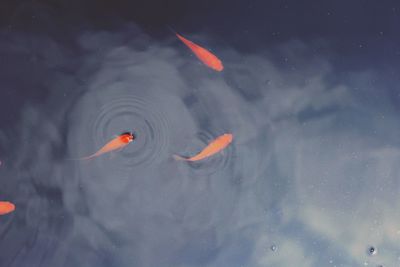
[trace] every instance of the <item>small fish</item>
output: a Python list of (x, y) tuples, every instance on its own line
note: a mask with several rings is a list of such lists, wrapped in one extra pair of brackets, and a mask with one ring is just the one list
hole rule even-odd
[(185, 38), (177, 33), (175, 33), (178, 38), (187, 46), (190, 48), (200, 61), (202, 61), (206, 66), (210, 67), (210, 68), (220, 72), (224, 69), (223, 65), (220, 59), (219, 59), (213, 54), (204, 48), (200, 46)]
[(0, 215), (4, 215), (12, 212), (15, 210), (15, 205), (13, 203), (6, 201), (0, 201)]
[(134, 136), (131, 132), (127, 132), (122, 134), (110, 141), (94, 154), (87, 157), (81, 158), (81, 160), (87, 160), (101, 155), (105, 153), (124, 148), (127, 145), (134, 140)]
[(177, 155), (172, 156), (177, 160), (192, 161), (198, 161), (213, 155), (219, 152), (225, 148), (231, 143), (233, 139), (233, 135), (231, 134), (223, 134), (214, 140), (198, 154), (194, 156), (189, 158), (185, 158), (181, 156)]

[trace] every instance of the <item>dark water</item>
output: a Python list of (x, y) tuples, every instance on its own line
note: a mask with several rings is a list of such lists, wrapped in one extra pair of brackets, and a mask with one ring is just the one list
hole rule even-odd
[[(192, 11), (192, 20), (184, 15), (191, 5), (181, 3), (185, 12), (176, 17), (159, 12), (159, 21), (149, 25), (150, 19), (135, 10), (135, 18), (126, 18), (123, 4), (117, 10), (98, 7), (102, 15), (120, 13), (122, 17), (108, 23), (86, 13), (89, 0), (81, 14), (78, 8), (61, 12), (63, 6), (30, 2), (5, 9), (10, 11), (0, 28), (0, 161), (0, 200), (11, 200), (17, 207), (13, 213), (0, 217), (0, 266), (103, 267), (153, 266), (157, 267), (232, 266), (394, 266), (399, 263), (400, 219), (399, 209), (400, 133), (396, 60), (392, 58), (395, 39), (390, 37), (380, 43), (370, 36), (391, 29), (392, 24), (386, 20), (370, 35), (351, 27), (345, 30), (358, 36), (342, 40), (355, 46), (351, 49), (341, 42), (341, 33), (331, 37), (313, 26), (314, 32), (303, 31), (308, 24), (303, 21), (298, 31), (277, 17), (267, 18), (276, 26), (250, 27), (263, 20), (263, 3), (233, 4), (231, 12), (218, 3), (215, 8), (227, 18), (213, 28), (217, 11), (203, 8)], [(220, 73), (206, 68), (163, 25), (171, 23), (186, 29), (185, 36), (213, 50), (224, 62), (225, 70)], [(233, 133), (234, 141), (224, 152), (199, 163), (190, 164), (173, 160), (172, 154), (193, 155), (222, 133)], [(114, 137), (126, 131), (133, 131), (137, 139), (121, 151), (104, 155), (88, 162), (72, 161), (68, 159), (90, 155)], [(306, 8), (288, 2), (282, 5), (277, 2), (270, 7), (286, 16)], [(236, 12), (245, 7), (252, 12), (244, 14), (237, 31), (218, 35), (236, 23)], [(359, 52), (361, 42), (372, 52), (377, 47), (388, 49), (375, 53)], [(363, 21), (375, 6), (366, 6), (360, 17)], [(209, 21), (200, 26), (197, 17), (208, 15)], [(341, 10), (342, 17), (337, 18), (338, 30), (347, 13)], [(326, 19), (316, 18), (327, 29)], [(70, 7), (79, 7), (73, 0)], [(319, 14), (326, 9), (318, 6)], [(391, 13), (393, 6), (385, 6)], [(269, 37), (260, 37), (267, 31)]]

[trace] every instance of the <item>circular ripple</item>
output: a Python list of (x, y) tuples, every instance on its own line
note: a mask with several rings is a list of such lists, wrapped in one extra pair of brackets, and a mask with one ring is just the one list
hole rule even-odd
[[(180, 162), (180, 168), (189, 172), (195, 175), (202, 176), (206, 176), (215, 173), (224, 169), (232, 163), (232, 159), (234, 154), (234, 149), (231, 142), (231, 144), (220, 152), (209, 157), (203, 160), (198, 161), (194, 162)], [(197, 134), (196, 136), (184, 149), (185, 152), (178, 154), (185, 157), (191, 157), (195, 155), (205, 148), (207, 145), (220, 135), (224, 134), (223, 133), (215, 135), (209, 132), (203, 131)]]
[(157, 105), (149, 103), (139, 97), (128, 95), (112, 100), (103, 106), (92, 124), (92, 135), (97, 146), (101, 147), (113, 138), (124, 132), (133, 132), (135, 139), (123, 149), (112, 155), (118, 160), (112, 160), (123, 168), (128, 169), (137, 166), (143, 166), (157, 162), (164, 156), (167, 150), (169, 141), (168, 132), (168, 121), (157, 109)]

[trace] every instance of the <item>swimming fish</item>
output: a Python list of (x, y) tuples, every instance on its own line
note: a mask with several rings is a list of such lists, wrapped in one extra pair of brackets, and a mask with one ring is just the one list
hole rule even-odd
[(181, 157), (183, 156), (176, 155), (172, 156), (177, 160), (194, 161), (198, 161), (213, 155), (219, 152), (225, 148), (231, 143), (233, 139), (233, 135), (228, 133), (229, 134), (224, 134), (218, 137), (214, 140), (199, 153), (193, 157), (187, 158)]
[(122, 134), (110, 141), (94, 154), (87, 157), (81, 158), (81, 160), (87, 160), (102, 155), (102, 154), (116, 150), (121, 149), (127, 145), (131, 142), (132, 142), (135, 137), (134, 136), (131, 132), (127, 132)]
[(0, 215), (2, 215), (10, 213), (14, 211), (15, 209), (15, 205), (13, 203), (6, 201), (0, 201)]
[(200, 46), (185, 38), (177, 33), (175, 33), (178, 38), (187, 46), (188, 46), (197, 57), (199, 60), (203, 62), (206, 66), (210, 67), (210, 68), (220, 72), (224, 69), (223, 65), (220, 59), (219, 59), (213, 54), (204, 48)]

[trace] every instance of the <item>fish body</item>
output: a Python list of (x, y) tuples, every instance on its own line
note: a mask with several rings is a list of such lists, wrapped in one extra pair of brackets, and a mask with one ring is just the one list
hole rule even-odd
[(224, 69), (223, 65), (220, 59), (206, 49), (200, 46), (185, 38), (177, 33), (175, 33), (178, 38), (187, 46), (189, 47), (199, 60), (203, 62), (204, 64), (210, 68), (220, 72)]
[(134, 137), (132, 133), (128, 132), (120, 135), (115, 138), (107, 143), (102, 148), (92, 155), (91, 155), (87, 157), (81, 158), (81, 160), (86, 160), (91, 159), (93, 158), (109, 152), (124, 148), (126, 146), (131, 142), (133, 141)]
[(208, 144), (201, 152), (194, 156), (189, 158), (186, 158), (178, 155), (174, 155), (174, 158), (177, 160), (191, 161), (192, 162), (202, 160), (215, 154), (221, 151), (227, 147), (232, 141), (233, 139), (233, 135), (231, 134), (223, 134)]
[(4, 215), (12, 212), (15, 210), (15, 205), (13, 203), (6, 201), (0, 201), (0, 215)]

